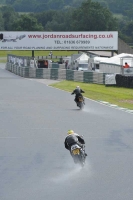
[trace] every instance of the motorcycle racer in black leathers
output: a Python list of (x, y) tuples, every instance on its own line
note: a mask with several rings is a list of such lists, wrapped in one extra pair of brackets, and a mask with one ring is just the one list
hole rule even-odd
[[(78, 86), (77, 85), (76, 89), (74, 89), (72, 93), (71, 94), (71, 95), (75, 94), (75, 99), (73, 100), (77, 103), (78, 101), (78, 97), (81, 96), (82, 96), (82, 97), (84, 101), (83, 95), (80, 93), (86, 93)], [(85, 100), (84, 103), (85, 105)], [(77, 105), (77, 106), (78, 106), (79, 105)]]

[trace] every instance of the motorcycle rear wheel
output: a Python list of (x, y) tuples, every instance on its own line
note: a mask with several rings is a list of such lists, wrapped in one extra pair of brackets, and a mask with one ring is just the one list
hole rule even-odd
[(78, 164), (82, 167), (84, 167), (85, 163), (85, 157), (84, 159), (83, 155), (79, 154), (81, 155), (77, 155), (73, 156), (74, 162), (74, 163)]

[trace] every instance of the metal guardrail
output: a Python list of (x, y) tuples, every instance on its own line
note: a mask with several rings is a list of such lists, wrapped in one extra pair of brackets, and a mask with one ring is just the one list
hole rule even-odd
[(68, 56), (56, 56), (53, 55), (49, 56), (35, 56), (36, 59), (59, 59), (67, 57), (70, 57)]

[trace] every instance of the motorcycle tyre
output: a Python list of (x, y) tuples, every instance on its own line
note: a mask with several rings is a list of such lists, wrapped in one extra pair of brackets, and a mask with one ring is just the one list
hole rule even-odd
[(81, 111), (84, 107), (84, 106), (83, 102), (79, 102), (78, 105)]
[(74, 163), (79, 164), (80, 164), (81, 167), (84, 167), (85, 163), (85, 159), (83, 155), (79, 154), (81, 155), (77, 155), (73, 156)]

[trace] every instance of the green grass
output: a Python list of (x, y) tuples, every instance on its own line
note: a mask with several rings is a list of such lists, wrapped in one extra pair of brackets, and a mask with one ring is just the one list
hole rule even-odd
[(53, 84), (51, 84), (51, 86), (67, 91), (72, 92), (77, 85), (79, 85), (85, 92), (84, 96), (94, 100), (101, 101), (105, 101), (110, 103), (113, 104), (117, 105), (121, 107), (131, 109), (133, 110), (133, 89), (122, 88), (114, 87), (107, 87), (104, 85), (93, 84), (77, 82), (69, 81), (63, 81)]
[[(27, 56), (31, 57), (32, 55), (32, 51), (0, 51), (0, 63), (6, 63), (6, 58), (8, 54), (10, 54), (18, 56)], [(54, 57), (55, 56), (71, 56), (73, 54), (78, 54), (78, 51), (52, 51)], [(34, 55), (35, 57), (40, 56), (48, 56), (50, 52), (51, 51), (34, 51)], [(55, 62), (58, 61), (59, 61), (59, 59), (53, 58), (51, 59), (50, 57), (48, 58)]]
[[(28, 57), (32, 56), (32, 51), (17, 51), (13, 50), (15, 51), (0, 51), (0, 57), (5, 57), (8, 55), (6, 54), (11, 54), (21, 56), (30, 56)], [(53, 51), (52, 50), (53, 56), (69, 56), (73, 54), (77, 54), (79, 52), (77, 51)], [(34, 51), (34, 56), (48, 56), (50, 52), (51, 51)]]

